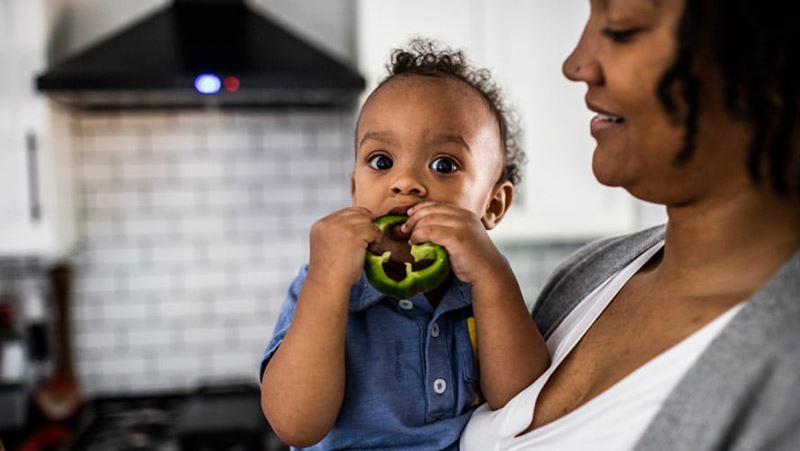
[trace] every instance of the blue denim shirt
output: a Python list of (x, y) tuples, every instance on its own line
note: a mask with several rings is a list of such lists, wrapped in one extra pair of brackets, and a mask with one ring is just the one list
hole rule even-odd
[[(471, 293), (469, 286), (453, 278), (439, 305), (434, 309), (422, 293), (407, 300), (398, 300), (381, 294), (370, 285), (363, 276), (351, 291), (346, 338), (346, 383), (343, 403), (337, 421), (328, 435), (310, 450), (359, 449), (404, 450), (457, 450), (459, 437), (472, 412), (477, 397), (478, 375), (467, 323), (472, 314)], [(307, 274), (307, 267), (303, 267), (291, 285), (280, 312), (273, 336), (266, 348), (261, 363), (261, 375), (267, 362), (284, 339), (291, 322), (300, 290)]]

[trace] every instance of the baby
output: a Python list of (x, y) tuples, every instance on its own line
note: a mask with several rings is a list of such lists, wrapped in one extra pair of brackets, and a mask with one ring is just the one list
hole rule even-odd
[[(261, 365), (262, 409), (277, 435), (294, 447), (319, 450), (340, 449), (458, 450), (458, 438), (474, 407), (485, 400), (492, 409), (499, 408), (538, 377), (550, 362), (544, 342), (527, 310), (513, 272), (486, 233), (502, 220), (512, 201), (523, 155), (513, 140), (508, 113), (487, 71), (470, 68), (461, 52), (437, 49), (432, 43), (418, 40), (392, 54), (389, 75), (370, 95), (362, 107), (355, 131), (355, 163), (351, 179), (352, 207), (337, 211), (317, 221), (310, 230), (310, 260), (292, 283)], [(448, 253), (452, 275), (436, 289), (401, 300), (381, 293), (368, 283), (363, 273), (366, 252), (392, 251), (388, 270), (410, 260), (409, 245), (429, 242), (442, 246)], [(373, 222), (377, 217), (389, 214), (409, 215), (407, 221), (383, 234)]]

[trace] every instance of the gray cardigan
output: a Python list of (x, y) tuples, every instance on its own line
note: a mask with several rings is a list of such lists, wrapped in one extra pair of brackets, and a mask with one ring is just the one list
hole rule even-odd
[[(637, 450), (800, 450), (800, 252), (798, 252), (762, 287), (748, 300), (746, 305), (711, 343), (672, 392), (637, 444)], [(545, 286), (534, 307), (532, 314), (546, 339), (581, 299), (603, 281), (628, 264), (648, 248), (663, 238), (665, 228), (661, 226), (631, 235), (594, 242), (581, 249), (560, 266)]]

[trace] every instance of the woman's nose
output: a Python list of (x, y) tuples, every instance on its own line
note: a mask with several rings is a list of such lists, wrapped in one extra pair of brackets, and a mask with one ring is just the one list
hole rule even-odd
[(565, 60), (562, 66), (562, 71), (565, 77), (571, 81), (582, 82), (589, 84), (596, 84), (601, 82), (603, 77), (602, 72), (597, 56), (598, 36), (594, 36), (592, 23), (588, 23), (584, 29), (575, 48)]

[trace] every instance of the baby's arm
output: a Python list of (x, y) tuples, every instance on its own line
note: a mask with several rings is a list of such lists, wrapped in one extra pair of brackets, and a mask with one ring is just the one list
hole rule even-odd
[(360, 208), (349, 208), (335, 213), (315, 223), (311, 233), (311, 255), (306, 279), (300, 292), (292, 323), (283, 342), (269, 361), (262, 377), (261, 405), (264, 413), (274, 430), (281, 439), (295, 447), (306, 447), (318, 442), (330, 431), (339, 413), (344, 393), (345, 379), (345, 340), (350, 289), (360, 276), (363, 267), (364, 253), (369, 243), (380, 239), (380, 233), (371, 222), (371, 212)]
[(409, 221), (402, 227), (412, 231), (412, 241), (416, 243), (429, 241), (444, 246), (449, 253), (452, 270), (459, 279), (471, 285), (478, 346), (478, 355), (482, 392), (490, 408), (495, 409), (501, 407), (540, 376), (549, 365), (549, 355), (543, 339), (531, 317), (525, 304), (517, 281), (510, 267), (490, 239), (479, 218), (469, 211), (444, 204), (426, 202), (413, 207), (409, 212)]
[(494, 410), (500, 408), (539, 377), (549, 365), (549, 355), (543, 339), (531, 317), (525, 304), (517, 281), (507, 262), (502, 258), (487, 262), (488, 273), (472, 284), (473, 302), (473, 310), (475, 319), (481, 384), (484, 396), (490, 408)]

